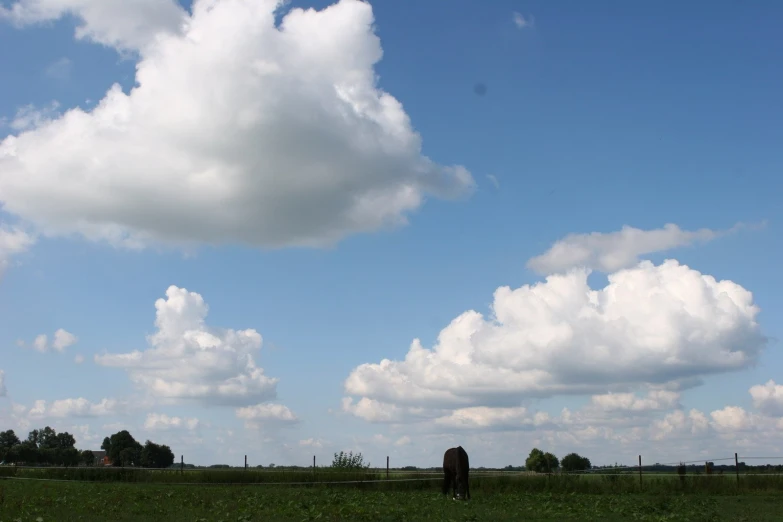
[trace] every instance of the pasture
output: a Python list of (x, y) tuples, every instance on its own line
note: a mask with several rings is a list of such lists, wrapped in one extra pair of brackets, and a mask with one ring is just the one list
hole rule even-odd
[(7, 480), (0, 480), (0, 522), (20, 520), (165, 520), (169, 521), (332, 520), (454, 520), (593, 520), (776, 520), (783, 511), (783, 478), (779, 475), (742, 475), (738, 484), (734, 475), (690, 476), (683, 483), (677, 476), (646, 474), (640, 489), (638, 475), (541, 476), (504, 473), (471, 473), (471, 502), (455, 502), (439, 493), (442, 477), (435, 475), (393, 473), (389, 482), (378, 472), (337, 472), (202, 470), (180, 473), (175, 471), (115, 470), (81, 468), (61, 469), (1, 469)]

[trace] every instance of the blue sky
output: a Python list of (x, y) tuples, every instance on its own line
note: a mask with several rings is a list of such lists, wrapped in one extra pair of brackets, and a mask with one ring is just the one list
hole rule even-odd
[[(216, 10), (192, 13), (190, 4), (97, 2), (0, 2), (0, 60), (0, 137), (0, 367), (5, 397), (0, 398), (0, 424), (23, 432), (46, 424), (74, 433), (81, 447), (94, 447), (122, 425), (139, 438), (165, 442), (190, 462), (213, 462), (308, 463), (313, 453), (325, 462), (335, 450), (360, 450), (374, 463), (389, 454), (398, 465), (435, 465), (448, 445), (460, 442), (480, 465), (519, 464), (533, 446), (584, 453), (598, 464), (630, 459), (640, 453), (660, 462), (783, 452), (776, 434), (783, 423), (779, 314), (780, 192), (783, 75), (775, 60), (783, 50), (776, 23), (783, 7), (767, 1), (738, 9), (734, 2), (714, 2), (708, 11), (694, 4), (556, 6), (545, 2), (452, 2), (447, 10), (431, 2), (343, 1), (321, 12), (333, 2), (290, 2), (276, 17), (287, 21), (281, 34), (271, 24), (274, 2), (220, 1)], [(157, 301), (172, 284), (166, 325), (153, 352)], [(494, 291), (539, 283), (538, 298), (522, 289), (494, 307), (501, 321), (491, 322)], [(240, 343), (223, 330), (257, 329), (262, 345)], [(403, 365), (414, 338), (434, 353)], [(601, 304), (591, 304), (579, 275), (584, 268)], [(52, 346), (59, 328), (77, 338), (59, 351)], [(244, 367), (248, 352), (264, 377)], [(117, 356), (147, 350), (137, 361)], [(46, 350), (34, 340), (47, 334)]]

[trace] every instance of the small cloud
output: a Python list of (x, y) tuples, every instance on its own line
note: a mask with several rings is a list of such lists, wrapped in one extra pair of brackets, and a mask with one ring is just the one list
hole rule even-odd
[(55, 333), (54, 337), (53, 348), (59, 352), (63, 352), (65, 348), (71, 346), (77, 342), (78, 338), (71, 333), (63, 329), (58, 329)]
[(411, 439), (410, 437), (406, 435), (399, 438), (394, 444), (396, 446), (401, 446), (410, 445), (411, 443)]
[(9, 226), (0, 222), (0, 277), (3, 273), (10, 265), (12, 257), (25, 252), (34, 244), (36, 239), (31, 235), (18, 228)]
[(496, 176), (489, 174), (485, 176), (487, 177), (487, 179), (493, 184), (496, 189), (500, 189), (500, 185), (498, 180)]
[[(41, 353), (45, 353), (52, 350), (62, 353), (67, 348), (75, 344), (79, 339), (73, 334), (61, 328), (56, 331), (54, 335), (52, 344), (50, 346), (48, 336), (44, 334), (37, 335), (30, 347)], [(27, 344), (21, 340), (17, 340), (16, 342), (18, 346), (24, 348)]]
[(83, 355), (79, 354), (77, 354), (74, 358), (74, 362), (77, 364), (81, 364), (84, 362), (85, 358)]
[(48, 347), (48, 337), (44, 334), (39, 334), (33, 342), (33, 348), (38, 351), (43, 353), (47, 351)]
[(323, 444), (321, 440), (319, 439), (310, 438), (308, 439), (300, 440), (299, 443), (300, 446), (318, 448), (322, 448)]
[(60, 105), (58, 101), (52, 101), (49, 106), (40, 109), (36, 108), (32, 103), (21, 107), (17, 111), (15, 117), (10, 124), (11, 128), (17, 131), (25, 131), (34, 129), (52, 120), (52, 116), (57, 116), (57, 110)]
[(47, 66), (44, 72), (45, 76), (54, 79), (63, 81), (68, 79), (70, 77), (73, 65), (71, 60), (67, 57), (63, 57)]
[(533, 26), (533, 20), (532, 16), (526, 18), (518, 12), (514, 12), (512, 16), (512, 20), (517, 27), (521, 29)]

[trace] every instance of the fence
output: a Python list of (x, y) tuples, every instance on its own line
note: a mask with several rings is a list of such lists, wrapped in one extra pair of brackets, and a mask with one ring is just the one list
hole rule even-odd
[[(73, 482), (120, 482), (177, 485), (225, 486), (234, 485), (297, 486), (327, 486), (350, 485), (413, 489), (430, 488), (444, 479), (442, 471), (427, 469), (391, 469), (388, 456), (385, 468), (370, 468), (358, 470), (336, 470), (329, 466), (317, 467), (315, 455), (312, 467), (286, 468), (248, 468), (247, 455), (241, 468), (186, 468), (182, 455), (178, 467), (156, 469), (112, 467), (52, 467), (12, 466), (0, 467), (0, 479), (30, 481)], [(783, 462), (783, 457), (769, 457), (739, 456), (736, 452), (733, 457), (651, 464), (643, 465), (641, 454), (636, 465), (593, 468), (588, 470), (548, 473), (536, 473), (528, 471), (485, 469), (471, 469), (471, 489), (502, 490), (534, 490), (599, 492), (604, 490), (621, 491), (637, 491), (677, 487), (727, 491), (727, 478), (735, 477), (736, 488), (783, 490), (783, 466), (777, 466), (776, 473), (759, 466), (749, 466), (745, 461)], [(718, 469), (706, 467), (707, 463), (727, 463), (717, 465)]]

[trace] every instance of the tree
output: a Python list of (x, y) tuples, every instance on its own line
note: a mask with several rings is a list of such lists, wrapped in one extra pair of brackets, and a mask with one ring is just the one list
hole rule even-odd
[(560, 464), (559, 461), (555, 455), (549, 452), (545, 453), (538, 448), (534, 448), (530, 453), (529, 457), (526, 459), (525, 466), (527, 470), (542, 473), (551, 472), (557, 470)]
[(570, 453), (564, 457), (560, 462), (563, 471), (569, 472), (584, 471), (591, 468), (591, 463), (589, 459), (581, 456), (576, 453)]
[(175, 457), (169, 446), (165, 445), (159, 445), (147, 440), (140, 454), (140, 466), (148, 468), (166, 468), (170, 466), (174, 463)]
[[(124, 464), (127, 462), (136, 463), (140, 463), (141, 444), (135, 440), (127, 430), (123, 430), (103, 439), (101, 449), (105, 450), (113, 466), (130, 465), (134, 464)], [(124, 450), (134, 450), (128, 451), (124, 454), (125, 460), (120, 456)]]
[(0, 461), (10, 460), (9, 455), (13, 447), (17, 445), (21, 442), (13, 430), (8, 430), (0, 433)]
[(0, 448), (5, 449), (9, 449), (14, 446), (21, 443), (20, 439), (18, 438), (13, 430), (8, 430), (0, 433)]
[(370, 468), (370, 463), (364, 464), (363, 457), (360, 452), (354, 455), (352, 451), (348, 453), (341, 451), (339, 453), (335, 453), (331, 467), (341, 470), (358, 470)]
[(80, 457), (82, 463), (88, 466), (92, 466), (96, 464), (95, 463), (96, 458), (94, 453), (90, 450), (85, 450), (81, 452)]
[(140, 464), (140, 458), (141, 450), (138, 448), (133, 446), (122, 448), (119, 454), (119, 462), (121, 466), (126, 467), (136, 466)]

